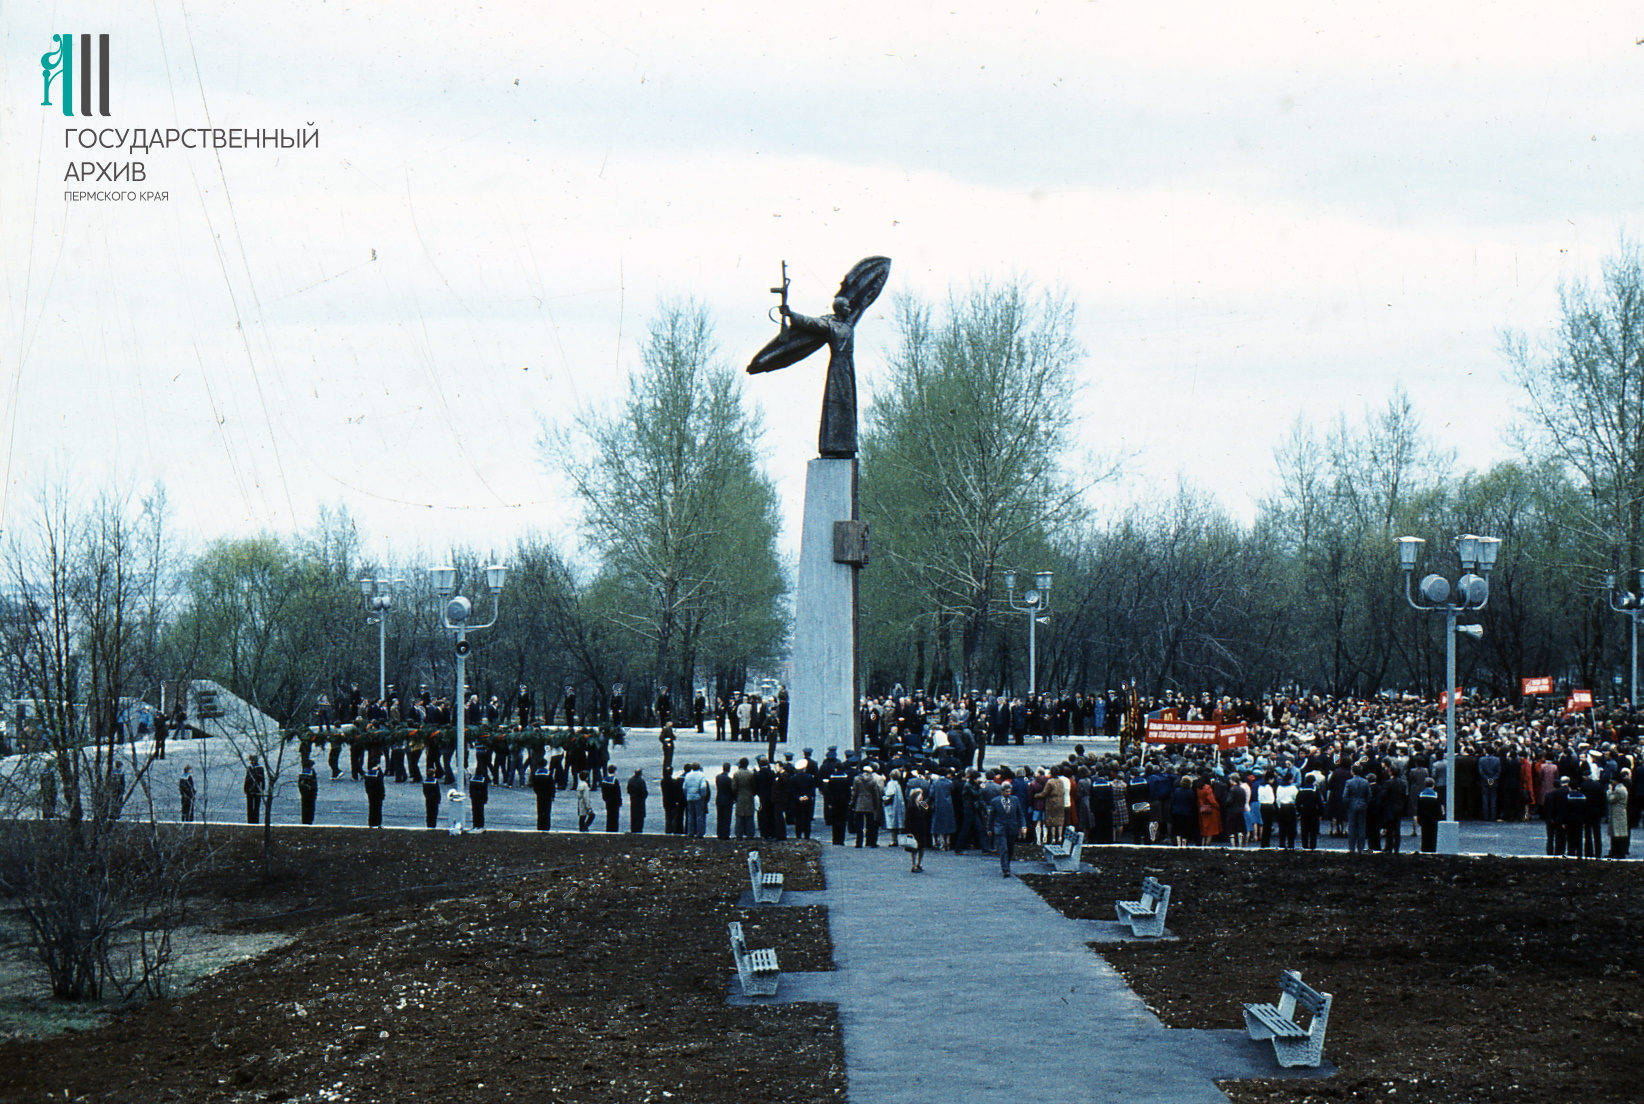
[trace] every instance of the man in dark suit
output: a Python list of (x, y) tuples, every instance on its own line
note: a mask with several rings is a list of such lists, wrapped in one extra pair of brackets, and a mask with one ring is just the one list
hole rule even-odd
[(732, 817), (735, 801), (735, 789), (731, 773), (731, 764), (727, 762), (722, 764), (722, 771), (715, 778), (715, 798), (717, 819), (716, 834), (719, 839), (729, 839)]
[(1499, 819), (1499, 804), (1500, 786), (1503, 776), (1503, 762), (1493, 746), (1487, 746), (1475, 762), (1479, 782), (1480, 816), (1484, 821), (1494, 821)]
[(516, 702), (516, 709), (519, 725), (523, 728), (529, 725), (534, 712), (534, 699), (525, 684), (521, 684)]
[(1002, 876), (1009, 877), (1015, 842), (1020, 834), (1024, 824), (1021, 807), (1013, 797), (1011, 782), (1002, 782), (999, 795), (991, 799), (988, 808), (988, 828), (993, 840), (993, 847), (999, 854)]
[(1584, 857), (1597, 858), (1603, 855), (1603, 840), (1607, 806), (1607, 785), (1603, 780), (1596, 778), (1589, 772), (1579, 780), (1579, 788), (1585, 802), (1584, 810), (1586, 817), (1581, 830), (1582, 848), (1581, 852)]
[(759, 756), (753, 783), (755, 795), (758, 801), (757, 813), (758, 831), (761, 839), (776, 839), (776, 832), (773, 820), (780, 815), (780, 811), (776, 809), (774, 797), (776, 784), (776, 776), (765, 756)]
[(1402, 831), (1402, 817), (1409, 800), (1405, 781), (1401, 778), (1397, 767), (1389, 763), (1383, 768), (1387, 776), (1382, 788), (1381, 817), (1380, 829), (1382, 836), (1384, 850), (1389, 853), (1396, 853), (1400, 851)]
[(852, 781), (850, 775), (835, 760), (835, 770), (828, 772), (825, 760), (822, 783), (824, 820), (831, 829), (831, 842), (835, 845), (844, 845), (850, 817), (849, 812), (850, 795)]
[(1551, 856), (1563, 854), (1563, 805), (1565, 801), (1567, 778), (1560, 777), (1558, 787), (1549, 791), (1540, 805), (1540, 815), (1544, 822), (1546, 835), (1546, 855)]
[(626, 784), (630, 807), (630, 833), (643, 833), (648, 795), (648, 787), (643, 777), (642, 769), (636, 769)]
[(1586, 795), (1574, 779), (1562, 778), (1563, 805), (1560, 812), (1562, 843), (1557, 853), (1579, 858), (1583, 856), (1583, 840), (1588, 813)]
[(1438, 825), (1443, 817), (1443, 800), (1439, 793), (1433, 780), (1429, 778), (1417, 798), (1416, 807), (1416, 819), (1420, 834), (1420, 850), (1425, 853), (1436, 853), (1436, 846)]
[(793, 772), (788, 778), (787, 791), (796, 838), (809, 839), (814, 816), (817, 785), (814, 774), (809, 770), (802, 769)]

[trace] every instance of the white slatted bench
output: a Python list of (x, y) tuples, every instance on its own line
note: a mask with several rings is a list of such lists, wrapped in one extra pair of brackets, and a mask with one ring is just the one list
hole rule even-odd
[(748, 950), (740, 922), (730, 922), (729, 929), (731, 948), (744, 996), (776, 996), (780, 974), (774, 949)]
[(747, 860), (752, 893), (755, 903), (761, 904), (766, 903), (775, 904), (780, 903), (783, 890), (784, 875), (777, 873), (763, 873), (759, 851), (749, 851)]
[[(1277, 1004), (1244, 1003), (1243, 1010), (1249, 1036), (1253, 1039), (1271, 1039), (1279, 1064), (1284, 1067), (1318, 1067), (1322, 1061), (1322, 1049), (1332, 1001), (1331, 994), (1318, 992), (1304, 983), (1298, 971), (1284, 970), (1280, 978), (1281, 997)], [(1310, 1015), (1310, 1024), (1304, 1029), (1295, 1021), (1298, 1005)]]
[(1047, 859), (1051, 864), (1054, 873), (1063, 873), (1078, 872), (1084, 837), (1077, 829), (1068, 829), (1061, 844), (1046, 844), (1041, 847)]
[(1115, 909), (1118, 921), (1128, 925), (1135, 936), (1158, 936), (1163, 934), (1171, 891), (1171, 887), (1150, 876), (1143, 880), (1141, 899), (1132, 901), (1115, 901)]

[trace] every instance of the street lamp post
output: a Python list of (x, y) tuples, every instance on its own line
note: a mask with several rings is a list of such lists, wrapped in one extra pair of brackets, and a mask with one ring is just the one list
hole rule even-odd
[(368, 618), (367, 623), (376, 623), (379, 628), (379, 667), (378, 700), (383, 708), (387, 709), (385, 670), (386, 622), (387, 611), (393, 607), (393, 587), (404, 581), (366, 576), (361, 578), (358, 582), (366, 610), (375, 615)]
[(1482, 631), (1479, 625), (1457, 626), (1457, 613), (1481, 611), (1487, 604), (1489, 595), (1488, 578), (1497, 558), (1501, 539), (1468, 534), (1455, 538), (1456, 551), (1464, 573), (1455, 585), (1457, 601), (1451, 601), (1452, 588), (1448, 580), (1438, 574), (1428, 574), (1419, 583), (1420, 594), (1427, 604), (1419, 604), (1412, 589), (1412, 577), (1423, 539), (1407, 536), (1396, 539), (1400, 564), (1406, 579), (1405, 596), (1413, 609), (1445, 613), (1446, 623), (1446, 817), (1438, 826), (1437, 851), (1444, 854), (1459, 854), (1459, 823), (1456, 819), (1455, 791), (1456, 783), (1456, 674), (1455, 637), (1458, 630), (1478, 638)]
[(464, 833), (463, 792), (467, 783), (465, 736), (466, 720), (466, 699), (465, 660), (470, 649), (466, 638), (469, 631), (488, 628), (495, 624), (506, 573), (506, 566), (493, 564), (485, 568), (486, 584), (493, 599), (493, 614), (490, 620), (482, 624), (472, 624), (473, 604), (468, 598), (454, 594), (456, 587), (456, 569), (447, 566), (431, 569), (434, 590), (445, 602), (442, 612), (443, 626), (455, 634), (456, 684), (455, 706), (457, 743), (455, 751), (458, 781), (450, 794), (449, 834), (458, 835)]
[[(1630, 662), (1629, 707), (1636, 709), (1638, 701), (1638, 617), (1644, 613), (1644, 597), (1627, 591), (1617, 592), (1616, 587), (1617, 578), (1614, 573), (1606, 574), (1605, 581), (1609, 608), (1627, 616), (1631, 622), (1630, 637)], [(1639, 572), (1640, 588), (1644, 592), (1644, 568)]]
[(1005, 573), (1008, 603), (1013, 610), (1029, 613), (1030, 644), (1029, 667), (1029, 696), (1036, 696), (1036, 626), (1042, 614), (1048, 611), (1052, 581), (1052, 572), (1044, 571), (1035, 573), (1035, 586), (1025, 591), (1022, 596), (1022, 601), (1019, 605), (1015, 596), (1017, 573), (1012, 571)]

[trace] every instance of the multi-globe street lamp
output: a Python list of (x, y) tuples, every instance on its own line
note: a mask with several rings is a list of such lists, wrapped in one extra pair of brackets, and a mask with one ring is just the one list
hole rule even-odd
[(449, 834), (456, 835), (464, 833), (463, 791), (467, 784), (467, 769), (465, 748), (466, 696), (465, 663), (470, 647), (466, 638), (469, 632), (491, 627), (496, 621), (507, 568), (502, 565), (493, 564), (485, 568), (486, 585), (492, 597), (493, 611), (491, 619), (483, 624), (472, 623), (473, 603), (466, 597), (455, 594), (457, 569), (446, 566), (431, 569), (432, 582), (437, 595), (445, 601), (442, 613), (443, 626), (455, 634), (456, 695), (454, 701), (456, 724), (456, 757), (458, 782), (450, 794)]
[(375, 578), (365, 575), (358, 582), (366, 610), (374, 615), (367, 618), (367, 624), (376, 624), (379, 628), (379, 676), (377, 700), (385, 710), (387, 706), (385, 671), (386, 624), (387, 612), (392, 608), (394, 600), (393, 589), (404, 582), (400, 579)]
[(1048, 611), (1053, 573), (1046, 571), (1037, 572), (1034, 577), (1034, 587), (1023, 592), (1021, 605), (1017, 602), (1015, 594), (1017, 574), (1014, 570), (1005, 573), (1008, 603), (1011, 609), (1029, 614), (1029, 693), (1030, 697), (1036, 696), (1036, 627), (1044, 613)]
[[(1625, 591), (1616, 591), (1617, 577), (1614, 573), (1608, 573), (1605, 578), (1609, 609), (1627, 615), (1631, 623), (1630, 634), (1630, 662), (1629, 707), (1636, 708), (1638, 701), (1638, 618), (1644, 611), (1644, 596)], [(1640, 590), (1644, 592), (1644, 569), (1639, 570)]]
[(1501, 542), (1499, 538), (1468, 534), (1455, 538), (1455, 548), (1464, 573), (1454, 586), (1456, 600), (1452, 601), (1452, 587), (1450, 581), (1437, 574), (1428, 574), (1420, 582), (1419, 591), (1426, 604), (1419, 604), (1412, 589), (1413, 572), (1424, 539), (1407, 536), (1396, 539), (1400, 564), (1405, 576), (1405, 595), (1411, 607), (1418, 610), (1444, 613), (1446, 621), (1446, 774), (1445, 819), (1438, 825), (1437, 852), (1445, 854), (1459, 854), (1459, 823), (1456, 819), (1456, 676), (1455, 637), (1458, 631), (1476, 637), (1482, 636), (1480, 625), (1457, 626), (1458, 613), (1481, 611), (1487, 604), (1489, 596), (1488, 577), (1495, 563)]

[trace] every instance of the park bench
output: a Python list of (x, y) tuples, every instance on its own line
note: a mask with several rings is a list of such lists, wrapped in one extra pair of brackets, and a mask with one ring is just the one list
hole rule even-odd
[(1139, 900), (1114, 902), (1118, 921), (1129, 925), (1133, 934), (1137, 936), (1157, 936), (1163, 934), (1170, 897), (1171, 887), (1150, 876), (1142, 883), (1142, 895)]
[[(1278, 1004), (1245, 1003), (1243, 1009), (1249, 1036), (1253, 1039), (1271, 1039), (1279, 1064), (1284, 1067), (1317, 1067), (1322, 1062), (1322, 1049), (1332, 1001), (1331, 994), (1318, 992), (1304, 983), (1298, 971), (1284, 970), (1280, 978), (1281, 997)], [(1296, 1021), (1296, 1010), (1299, 1005), (1310, 1015), (1310, 1024), (1304, 1029)]]
[(1051, 863), (1054, 873), (1067, 873), (1078, 872), (1084, 837), (1077, 829), (1069, 829), (1065, 832), (1063, 842), (1059, 844), (1045, 843), (1042, 848), (1047, 860)]
[(777, 873), (763, 873), (759, 852), (750, 850), (747, 860), (753, 898), (756, 904), (770, 903), (775, 904), (780, 902), (783, 890), (784, 875)]
[(744, 996), (776, 996), (780, 974), (774, 949), (748, 950), (740, 922), (730, 922), (729, 929), (731, 948)]

